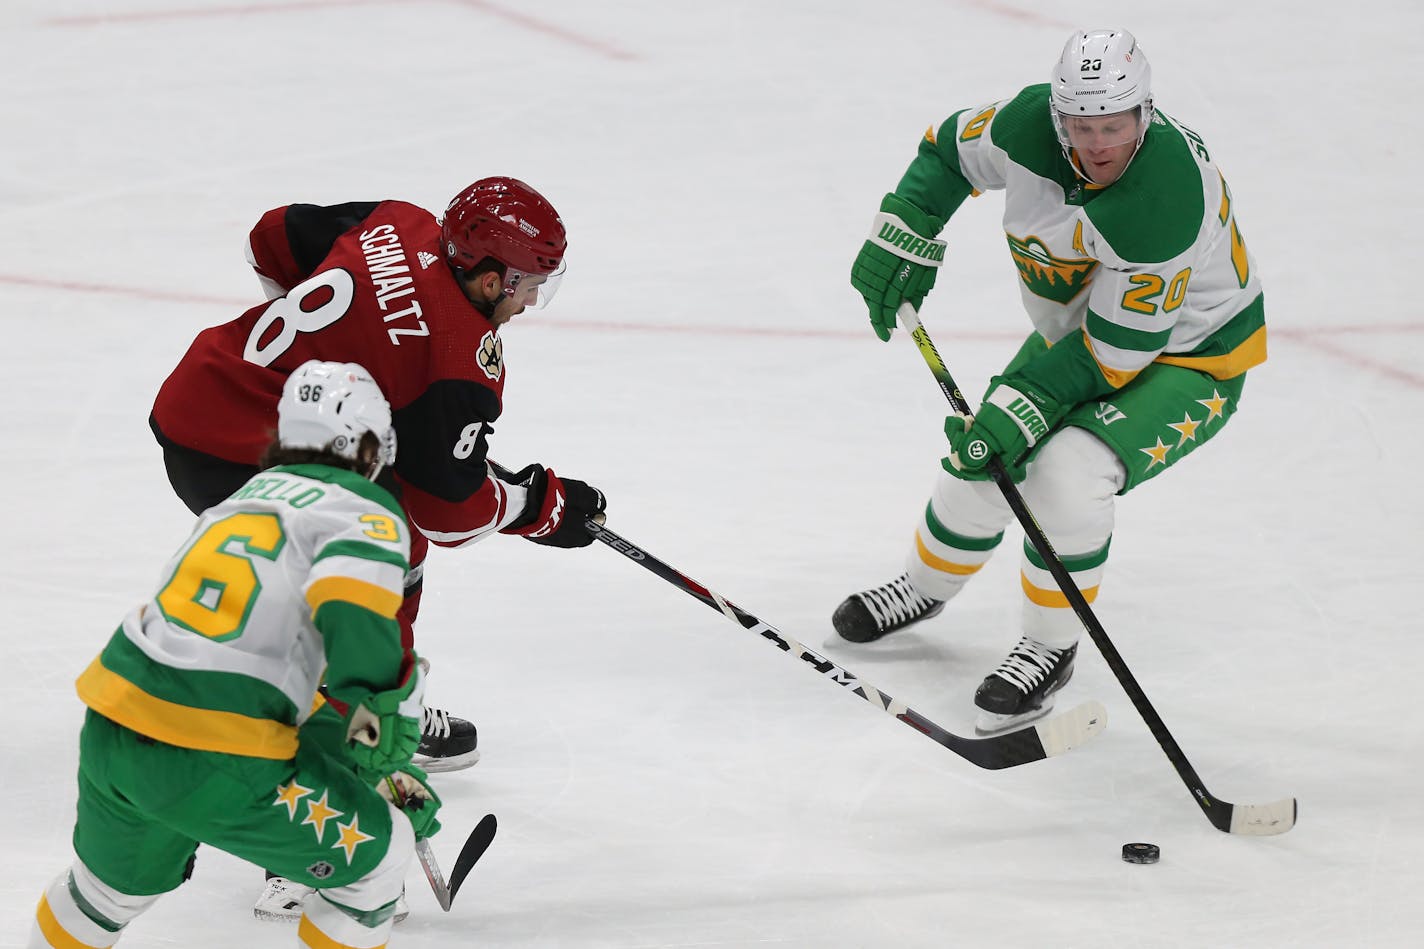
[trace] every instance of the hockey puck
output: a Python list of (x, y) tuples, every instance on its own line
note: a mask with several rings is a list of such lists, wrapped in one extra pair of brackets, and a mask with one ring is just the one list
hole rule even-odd
[(1122, 846), (1121, 856), (1123, 861), (1136, 864), (1154, 864), (1158, 862), (1160, 857), (1160, 850), (1157, 845), (1139, 842), (1137, 843), (1127, 843)]

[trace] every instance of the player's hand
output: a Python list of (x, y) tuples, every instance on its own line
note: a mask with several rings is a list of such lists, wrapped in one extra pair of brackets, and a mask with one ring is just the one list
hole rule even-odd
[[(967, 453), (966, 446), (975, 417), (955, 414), (947, 417), (945, 423), (945, 434), (950, 443), (950, 455), (940, 460), (944, 470), (960, 480), (972, 482), (992, 481), (988, 459), (981, 465), (967, 464), (963, 459), (963, 454)], [(1021, 461), (1011, 465), (1005, 464), (1005, 470), (1015, 484), (1021, 483), (1026, 475), (1026, 463)]]
[(918, 310), (926, 294), (932, 287), (945, 253), (945, 242), (933, 239), (943, 225), (909, 201), (891, 192), (886, 195), (873, 222), (870, 238), (864, 243), (852, 266), (850, 283), (865, 299), (873, 329), (882, 341), (888, 340), (896, 324), (896, 312), (901, 304), (908, 301)]
[(424, 673), (417, 661), (412, 661), (405, 682), (393, 689), (371, 693), (350, 705), (347, 715), (347, 751), (362, 775), (373, 780), (408, 766), (420, 743)]
[(593, 537), (585, 527), (585, 520), (592, 517), (596, 523), (603, 523), (606, 500), (602, 492), (582, 481), (559, 477), (551, 470), (532, 464), (514, 474), (512, 479), (526, 486), (527, 500), (524, 514), (503, 530), (542, 545), (566, 548), (583, 547), (592, 543)]
[(945, 470), (965, 480), (987, 480), (990, 460), (997, 458), (1015, 480), (1022, 480), (1024, 460), (1029, 450), (1047, 435), (1064, 413), (1056, 401), (1042, 392), (1025, 385), (1026, 392), (1016, 388), (1003, 377), (995, 377), (987, 391), (979, 412), (971, 422), (962, 415), (951, 415), (946, 419), (945, 433), (950, 445), (950, 455), (941, 461)]
[(408, 764), (377, 783), (379, 793), (398, 808), (409, 818), (417, 840), (431, 837), (440, 830), (441, 824), (435, 815), (443, 802), (429, 784), (426, 772), (414, 765)]

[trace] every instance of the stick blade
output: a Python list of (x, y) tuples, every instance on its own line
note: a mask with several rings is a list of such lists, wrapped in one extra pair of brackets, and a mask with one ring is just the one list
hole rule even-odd
[(1087, 742), (1104, 730), (1107, 722), (1106, 708), (1097, 700), (1091, 700), (1075, 707), (1069, 711), (1042, 721), (1035, 726), (1046, 757), (1061, 755)]
[(1272, 803), (1261, 805), (1232, 805), (1228, 833), (1255, 836), (1269, 836), (1281, 834), (1293, 829), (1299, 812), (1296, 798), (1286, 798)]
[(449, 894), (452, 899), (475, 864), (483, 855), (492, 842), (498, 829), (497, 820), (493, 814), (487, 814), (478, 824), (467, 839), (454, 864), (449, 878)]

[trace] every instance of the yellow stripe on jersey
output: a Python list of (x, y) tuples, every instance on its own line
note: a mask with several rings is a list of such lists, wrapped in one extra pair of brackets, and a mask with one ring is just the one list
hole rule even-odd
[(298, 745), (297, 728), (274, 720), (256, 718), (236, 713), (186, 706), (153, 696), (107, 668), (96, 658), (75, 683), (79, 697), (90, 708), (120, 725), (164, 743), (186, 748), (274, 760), (294, 758)]
[(1105, 380), (1116, 389), (1120, 389), (1128, 384), (1141, 370), (1120, 370), (1104, 365), (1098, 358), (1093, 348), (1091, 337), (1085, 331), (1082, 336), (1087, 349)]
[(937, 570), (957, 575), (971, 575), (982, 569), (983, 563), (972, 565), (958, 564), (940, 557), (930, 551), (916, 531), (915, 539), (919, 557), (927, 565)]
[(306, 593), (306, 600), (314, 614), (322, 604), (335, 600), (346, 602), (366, 609), (388, 619), (394, 619), (403, 601), (402, 596), (384, 587), (347, 577), (333, 576), (323, 578), (313, 583)]
[(1266, 361), (1266, 327), (1262, 326), (1232, 351), (1219, 356), (1199, 357), (1161, 355), (1155, 361), (1161, 363), (1193, 369), (1204, 372), (1219, 380), (1231, 379)]
[[(1031, 602), (1039, 606), (1054, 608), (1071, 608), (1066, 596), (1058, 589), (1048, 590), (1038, 587), (1031, 583), (1026, 574), (1021, 573), (1022, 586), (1025, 594)], [(1094, 586), (1080, 591), (1087, 603), (1091, 604), (1096, 598), (1099, 587)]]

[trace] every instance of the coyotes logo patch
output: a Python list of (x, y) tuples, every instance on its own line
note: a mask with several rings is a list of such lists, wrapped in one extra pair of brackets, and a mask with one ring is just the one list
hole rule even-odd
[(498, 381), (503, 373), (502, 342), (493, 331), (487, 331), (481, 338), (476, 360), (481, 370), (492, 380)]

